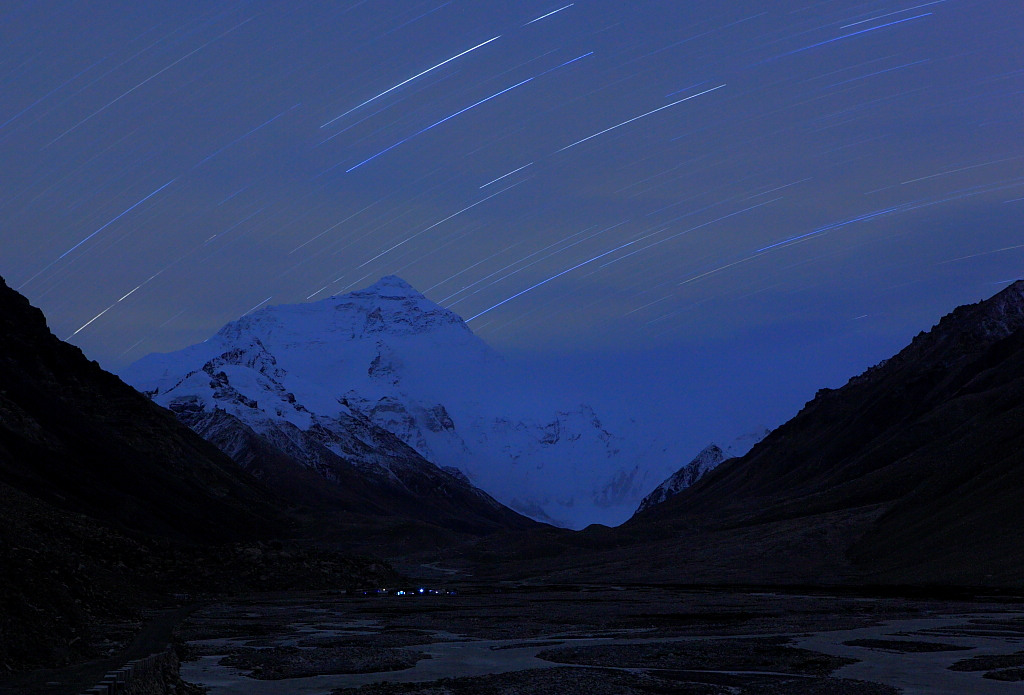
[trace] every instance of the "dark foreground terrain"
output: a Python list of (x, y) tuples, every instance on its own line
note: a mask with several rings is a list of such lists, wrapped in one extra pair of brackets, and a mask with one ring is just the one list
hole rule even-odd
[(699, 590), (667, 587), (568, 586), (564, 587), (463, 586), (457, 595), (345, 595), (327, 592), (243, 598), (204, 606), (179, 627), (178, 637), (186, 643), (187, 660), (182, 669), (183, 679), (208, 687), (211, 694), (438, 695), (619, 695), (667, 693), (718, 694), (862, 695), (1020, 692), (1024, 653), (1024, 602), (1003, 598), (947, 600)]

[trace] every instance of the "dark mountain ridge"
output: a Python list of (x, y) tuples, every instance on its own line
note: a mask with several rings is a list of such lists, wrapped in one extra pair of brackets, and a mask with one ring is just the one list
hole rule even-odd
[(189, 540), (241, 540), (279, 532), (286, 521), (271, 492), (163, 410), (88, 359), (77, 348), (57, 339), (47, 328), (43, 314), (0, 280), (0, 481), (49, 503), (129, 529)]
[[(956, 400), (967, 398), (948, 418), (970, 420), (978, 416), (969, 411), (979, 395), (1006, 385), (1000, 383), (1014, 378), (1020, 333), (1024, 328), (1024, 282), (1017, 282), (987, 301), (958, 308), (892, 358), (874, 366), (838, 390), (823, 389), (797, 415), (751, 452), (747, 459), (762, 457), (763, 448), (772, 448), (775, 464), (747, 468), (741, 480), (734, 478), (730, 496), (737, 500), (756, 496), (793, 498), (862, 479), (880, 468), (897, 462), (926, 444), (928, 439), (954, 433), (927, 426)], [(892, 491), (881, 487), (863, 499), (868, 502), (883, 501)], [(724, 485), (730, 465), (706, 483), (714, 487)], [(697, 496), (686, 505), (694, 511), (706, 497)], [(992, 372), (1006, 370), (1005, 376)]]
[(867, 580), (918, 583), (1024, 583), (1024, 547), (1018, 534), (1024, 519), (1024, 379), (1024, 281), (1016, 282), (990, 299), (956, 309), (894, 356), (834, 390), (823, 389), (794, 417), (741, 458), (725, 462), (691, 488), (629, 522), (632, 531), (661, 524), (699, 520), (703, 526), (738, 529), (860, 510), (866, 518), (840, 540), (844, 547), (842, 572)]

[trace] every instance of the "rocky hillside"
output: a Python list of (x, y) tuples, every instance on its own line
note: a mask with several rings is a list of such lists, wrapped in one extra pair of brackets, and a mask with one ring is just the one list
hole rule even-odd
[[(381, 530), (402, 520), (420, 522), (438, 530), (437, 543), (453, 542), (459, 535), (483, 535), (497, 531), (532, 527), (535, 523), (498, 503), (455, 471), (444, 470), (426, 460), (392, 434), (357, 416), (317, 417), (314, 426), (304, 430), (287, 421), (265, 421), (258, 427), (221, 408), (208, 409), (195, 399), (181, 399), (169, 404), (180, 420), (234, 459), (240, 466), (278, 492), (285, 499), (304, 500), (345, 526), (361, 522), (365, 539), (379, 543)], [(398, 534), (391, 534), (390, 547), (407, 547)], [(411, 535), (412, 544), (423, 543), (420, 532)]]
[(79, 349), (57, 339), (47, 328), (43, 314), (0, 280), (0, 480), (48, 503), (132, 530), (168, 535), (183, 539), (238, 540), (278, 531), (284, 519), (270, 492), (211, 445), (195, 435), (168, 413), (86, 358)]
[(960, 307), (914, 339), (906, 349), (835, 390), (822, 390), (798, 415), (770, 435), (747, 456), (723, 464), (688, 491), (634, 520), (636, 528), (697, 519), (706, 524), (752, 529), (802, 520), (806, 528), (825, 518), (847, 517), (852, 527), (835, 538), (846, 550), (836, 561), (843, 569), (870, 580), (916, 583), (1024, 583), (1024, 551), (1019, 531), (1024, 525), (1024, 365), (1024, 284), (1021, 280), (982, 303)]

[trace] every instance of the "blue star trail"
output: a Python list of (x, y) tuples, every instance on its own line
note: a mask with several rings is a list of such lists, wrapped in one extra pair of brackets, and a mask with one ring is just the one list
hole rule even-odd
[(748, 366), (792, 351), (815, 356), (805, 373), (764, 361), (794, 384), (820, 383), (888, 355), (950, 306), (979, 300), (996, 284), (1024, 274), (1024, 140), (1020, 137), (1024, 104), (1024, 4), (948, 0), (796, 2), (556, 2), (476, 3), (454, 0), (411, 3), (237, 0), (188, 3), (9, 0), (0, 57), (0, 275), (45, 311), (53, 329), (107, 367), (202, 340), (227, 321), (272, 303), (316, 301), (396, 273), (436, 301), (472, 319), (473, 330), (501, 351), (547, 358), (569, 355), (581, 371), (592, 357), (657, 366), (682, 394), (707, 368), (695, 355)]

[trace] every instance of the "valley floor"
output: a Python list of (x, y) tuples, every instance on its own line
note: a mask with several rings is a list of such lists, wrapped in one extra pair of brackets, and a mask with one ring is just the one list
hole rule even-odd
[(252, 597), (211, 605), (196, 612), (179, 630), (192, 659), (182, 665), (182, 679), (209, 687), (211, 695), (243, 693), (257, 695), (389, 695), (396, 694), (467, 695), (555, 694), (624, 695), (644, 693), (846, 695), (993, 693), (1019, 692), (1024, 676), (1024, 602), (1006, 599), (955, 601), (761, 592), (701, 591), (671, 587), (577, 586), (462, 586), (453, 594), (396, 595), (396, 588), (385, 594), (349, 596), (331, 593)]

